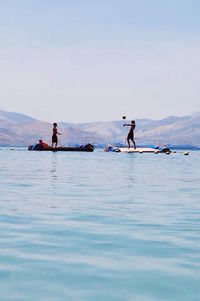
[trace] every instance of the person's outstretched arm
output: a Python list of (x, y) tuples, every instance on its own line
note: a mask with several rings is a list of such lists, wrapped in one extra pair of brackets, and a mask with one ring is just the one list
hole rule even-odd
[(61, 135), (61, 133), (59, 133), (56, 129), (56, 134)]
[(123, 124), (123, 126), (133, 126), (130, 124)]

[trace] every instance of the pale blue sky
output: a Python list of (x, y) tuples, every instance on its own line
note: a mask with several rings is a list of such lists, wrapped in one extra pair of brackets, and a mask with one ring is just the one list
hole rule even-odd
[(74, 122), (115, 120), (126, 114), (128, 118), (161, 118), (171, 115), (184, 115), (200, 110), (200, 0), (194, 0), (70, 0), (0, 0), (0, 109), (21, 112), (43, 120), (52, 121), (59, 120)]

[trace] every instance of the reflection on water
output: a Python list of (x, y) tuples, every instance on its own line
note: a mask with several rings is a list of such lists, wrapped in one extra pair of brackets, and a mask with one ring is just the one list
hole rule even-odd
[(20, 151), (12, 151), (4, 149), (0, 151), (0, 293), (2, 301), (14, 300), (25, 301), (45, 300), (52, 301), (68, 300), (93, 301), (122, 301), (126, 300), (149, 301), (171, 300), (197, 301), (199, 297), (199, 271), (200, 267), (199, 242), (200, 215), (199, 194), (199, 179), (200, 174), (197, 164), (200, 155), (194, 152), (188, 158), (178, 154), (172, 156), (145, 154), (117, 154), (98, 151), (91, 153), (47, 153)]
[[(51, 181), (52, 193), (56, 194), (57, 187), (56, 184), (57, 180), (58, 182), (57, 166), (57, 156), (52, 156), (52, 167), (50, 171), (50, 172)], [(52, 155), (57, 155), (55, 154), (54, 154)]]

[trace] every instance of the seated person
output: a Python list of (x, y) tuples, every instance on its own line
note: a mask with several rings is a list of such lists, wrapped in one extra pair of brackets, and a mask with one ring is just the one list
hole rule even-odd
[(41, 148), (49, 148), (49, 145), (47, 143), (43, 142), (44, 141), (40, 139), (39, 142), (39, 146), (40, 144)]

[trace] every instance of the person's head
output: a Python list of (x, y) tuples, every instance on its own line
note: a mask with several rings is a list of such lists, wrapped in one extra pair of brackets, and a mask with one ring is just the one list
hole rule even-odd
[(135, 121), (133, 120), (132, 119), (131, 124), (135, 124)]
[(57, 123), (53, 123), (53, 126), (56, 127), (57, 127)]
[(44, 142), (40, 139), (39, 142), (41, 144)]

